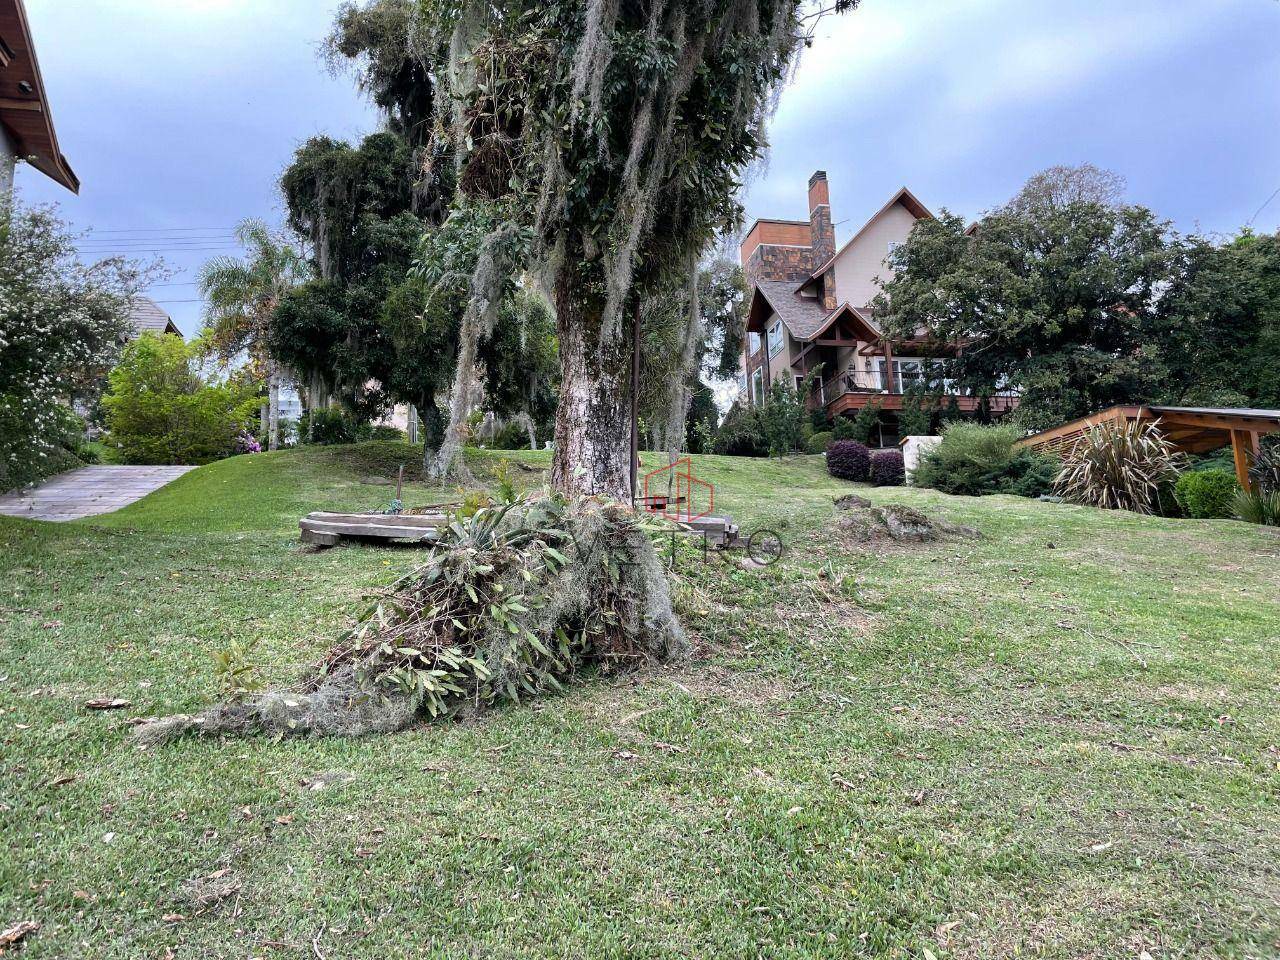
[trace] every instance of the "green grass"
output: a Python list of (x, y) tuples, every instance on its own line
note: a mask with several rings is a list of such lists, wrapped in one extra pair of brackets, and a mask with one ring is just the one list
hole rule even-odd
[[(241, 457), (197, 470), (120, 513), (56, 526), (0, 518), (0, 836), (0, 927), (28, 918), (43, 923), (21, 957), (607, 957), (1140, 957), (1272, 957), (1280, 953), (1280, 537), (1236, 522), (1169, 521), (998, 497), (975, 501), (912, 490), (860, 490), (877, 501), (902, 501), (983, 529), (984, 540), (875, 551), (840, 538), (831, 498), (853, 486), (828, 479), (817, 456), (778, 462), (702, 456), (695, 465), (743, 527), (773, 526), (789, 544), (783, 563), (756, 573), (682, 554), (676, 584), (680, 613), (701, 644), (696, 662), (612, 682), (595, 682), (475, 721), (366, 740), (187, 742), (143, 752), (130, 744), (126, 717), (195, 710), (216, 694), (209, 651), (248, 639), (269, 682), (293, 682), (373, 592), (413, 565), (416, 551), (350, 546), (315, 554), (297, 545), (297, 517), (312, 509), (385, 507), (392, 489), (367, 482), (415, 459), (411, 448), (384, 444)], [(504, 458), (532, 464), (516, 476), (540, 484), (546, 454), (490, 455), (472, 461), (482, 479)], [(88, 713), (82, 702), (106, 695), (131, 699), (126, 713)], [(410, 506), (454, 497), (415, 482), (405, 488)], [(324, 773), (351, 775), (319, 791), (303, 785)]]

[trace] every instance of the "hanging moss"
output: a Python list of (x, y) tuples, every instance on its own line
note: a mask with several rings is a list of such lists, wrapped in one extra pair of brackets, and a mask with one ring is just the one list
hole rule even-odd
[[(623, 4), (615, 0), (423, 0), (422, 25), (433, 38), (423, 49), (448, 51), (434, 67), (434, 77), (453, 105), (450, 116), (437, 122), (436, 136), (447, 143), (464, 196), (504, 200), (511, 217), (533, 235), (524, 260), (509, 267), (533, 271), (561, 315), (599, 351), (599, 386), (607, 392), (625, 388), (614, 347), (636, 304), (691, 277), (691, 264), (718, 231), (735, 229), (743, 214), (735, 196), (746, 168), (765, 154), (764, 122), (811, 26), (800, 0), (653, 0), (644, 4)], [(601, 395), (588, 412), (615, 417), (621, 405)], [(482, 299), (488, 288), (480, 273), (493, 265), (477, 261), (475, 287)], [(594, 427), (561, 418), (558, 425), (586, 431)], [(839, 0), (835, 9), (852, 8), (851, 0)], [(600, 435), (617, 439), (616, 426)], [(574, 389), (580, 399), (593, 391)]]

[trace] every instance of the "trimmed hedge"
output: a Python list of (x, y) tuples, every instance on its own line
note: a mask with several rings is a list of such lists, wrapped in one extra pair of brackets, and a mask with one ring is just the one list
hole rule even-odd
[(815, 433), (810, 436), (806, 445), (806, 449), (809, 454), (821, 454), (826, 452), (833, 439), (833, 433), (824, 431)]
[(1219, 469), (1185, 472), (1175, 483), (1175, 496), (1186, 516), (1195, 519), (1230, 519), (1236, 516), (1236, 500), (1240, 488), (1234, 473)]
[(947, 494), (977, 496), (1000, 493), (1034, 498), (1051, 492), (1061, 464), (1056, 459), (1014, 446), (1022, 434), (1015, 426), (989, 426), (967, 423), (956, 423), (944, 428), (941, 443), (923, 456), (912, 478), (914, 485), (936, 489)]
[(869, 477), (871, 483), (878, 486), (899, 486), (905, 482), (905, 467), (903, 454), (898, 450), (887, 449), (875, 452), (871, 455)]
[(829, 474), (837, 478), (854, 481), (866, 481), (870, 473), (871, 459), (869, 450), (864, 444), (850, 440), (836, 440), (827, 448), (827, 467)]

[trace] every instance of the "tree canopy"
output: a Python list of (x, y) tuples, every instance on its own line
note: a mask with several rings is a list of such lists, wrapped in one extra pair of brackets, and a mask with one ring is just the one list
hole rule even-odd
[(264, 222), (250, 219), (239, 224), (236, 231), (237, 240), (247, 251), (246, 258), (220, 257), (210, 261), (200, 270), (199, 285), (206, 302), (204, 342), (212, 352), (225, 362), (233, 362), (245, 354), (249, 361), (249, 370), (256, 379), (265, 381), (268, 389), (267, 422), (263, 424), (269, 448), (274, 451), (279, 445), (279, 402), (284, 376), (279, 363), (270, 351), (268, 333), (272, 315), (287, 292), (310, 276), (310, 269), (304, 258), (290, 245), (274, 235)]
[(946, 376), (961, 388), (987, 398), (1002, 387), (1016, 387), (1023, 394), (1018, 415), (1028, 427), (1046, 427), (1108, 406), (1157, 396), (1166, 375), (1165, 360), (1155, 333), (1159, 325), (1159, 304), (1175, 259), (1175, 239), (1168, 225), (1144, 207), (1118, 205), (1072, 191), (1053, 191), (1042, 177), (1011, 204), (982, 218), (970, 232), (961, 218), (947, 212), (917, 224), (907, 242), (896, 249), (889, 261), (895, 272), (874, 305), (890, 336), (906, 340), (922, 334), (938, 354), (948, 353), (948, 344), (963, 348), (945, 363)]
[(1166, 375), (1160, 390), (1161, 400), (1186, 405), (1280, 407), (1280, 234), (1258, 235), (1245, 231), (1229, 242), (1219, 244), (1194, 236), (1180, 246), (1168, 289), (1161, 298), (1159, 336)]
[[(423, 0), (424, 54), (449, 51), (432, 69), (455, 109), (437, 122), (437, 138), (456, 162), (459, 203), (480, 200), (503, 205), (503, 223), (481, 245), (462, 331), (463, 348), (494, 326), (502, 279), (533, 269), (556, 309), (561, 375), (553, 482), (563, 490), (626, 496), (630, 340), (624, 329), (641, 323), (640, 302), (693, 279), (699, 256), (718, 231), (732, 229), (742, 218), (736, 195), (744, 169), (765, 153), (764, 118), (807, 32), (802, 2), (792, 0), (622, 3), (618, 0)], [(454, 386), (455, 404), (466, 391), (469, 370), (461, 363)], [(689, 309), (688, 325), (697, 328), (700, 312)], [(680, 338), (685, 345), (702, 339), (699, 334)], [(852, 0), (839, 0), (836, 9), (852, 8)]]

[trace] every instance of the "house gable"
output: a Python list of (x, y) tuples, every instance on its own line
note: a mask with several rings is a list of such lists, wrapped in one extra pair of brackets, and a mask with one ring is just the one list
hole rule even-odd
[(804, 292), (826, 293), (831, 308), (835, 306), (834, 299), (863, 308), (881, 291), (877, 279), (888, 280), (893, 274), (885, 262), (893, 245), (905, 242), (916, 222), (934, 216), (907, 188), (903, 187), (855, 233), (853, 237), (800, 286)]

